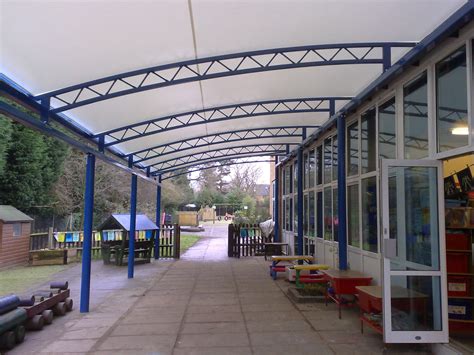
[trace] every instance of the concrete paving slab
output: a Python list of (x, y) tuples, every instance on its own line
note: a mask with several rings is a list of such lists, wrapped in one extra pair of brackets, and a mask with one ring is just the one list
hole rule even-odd
[(178, 339), (177, 344), (176, 344), (178, 348), (183, 347), (227, 347), (236, 346), (238, 347), (250, 345), (249, 342), (248, 333), (239, 333), (201, 334), (181, 334)]

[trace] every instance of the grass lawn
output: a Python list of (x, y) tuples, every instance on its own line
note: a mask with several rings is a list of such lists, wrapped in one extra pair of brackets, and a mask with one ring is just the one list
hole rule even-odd
[(182, 255), (185, 251), (196, 243), (200, 238), (199, 236), (195, 235), (191, 235), (181, 234), (180, 243), (180, 254)]
[(69, 267), (68, 265), (53, 265), (49, 266), (24, 266), (0, 271), (0, 296), (11, 293), (20, 294), (30, 288), (37, 284), (45, 282), (49, 280), (53, 274), (57, 273)]

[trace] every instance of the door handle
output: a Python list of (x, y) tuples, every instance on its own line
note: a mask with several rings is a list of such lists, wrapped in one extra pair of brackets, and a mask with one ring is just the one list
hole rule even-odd
[(395, 239), (384, 239), (383, 246), (383, 254), (385, 258), (392, 259), (396, 257), (397, 255), (397, 240)]

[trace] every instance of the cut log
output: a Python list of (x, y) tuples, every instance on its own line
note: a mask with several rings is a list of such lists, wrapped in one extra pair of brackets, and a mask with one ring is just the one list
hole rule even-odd
[(11, 295), (0, 298), (0, 314), (4, 314), (8, 312), (17, 308), (20, 302), (20, 300), (18, 296), (14, 295)]

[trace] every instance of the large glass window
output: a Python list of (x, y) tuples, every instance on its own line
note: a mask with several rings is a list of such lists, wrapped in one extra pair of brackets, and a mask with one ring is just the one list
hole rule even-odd
[(347, 137), (348, 143), (346, 144), (347, 154), (346, 152), (347, 158), (347, 176), (358, 175), (359, 155), (359, 142), (358, 121), (352, 124), (348, 128)]
[(315, 151), (314, 149), (310, 151), (309, 156), (309, 188), (311, 188), (315, 186), (315, 182), (316, 164), (315, 155)]
[(338, 190), (339, 189), (335, 188), (331, 191), (333, 191), (332, 199), (333, 205), (333, 219), (332, 217), (333, 225), (333, 235), (334, 241), (338, 241), (338, 194)]
[(337, 136), (334, 136), (332, 140), (332, 148), (333, 152), (332, 161), (332, 180), (335, 181), (337, 180), (338, 166), (338, 151), (337, 153), (338, 141)]
[(309, 200), (308, 205), (309, 203), (308, 210), (308, 225), (309, 231), (308, 229), (308, 234), (311, 238), (315, 236), (315, 195), (314, 191), (310, 191), (309, 196)]
[(307, 193), (303, 195), (303, 233), (306, 237), (308, 234), (308, 199), (309, 197)]
[(322, 146), (319, 146), (316, 151), (316, 159), (317, 173), (316, 171), (317, 177), (317, 183), (318, 185), (322, 184), (322, 170), (323, 172), (322, 165)]
[(286, 180), (286, 169), (281, 169), (282, 173), (282, 194), (285, 195), (287, 194), (286, 185), (287, 187)]
[(378, 127), (379, 131), (378, 139), (379, 145), (379, 157), (382, 159), (396, 159), (396, 114), (395, 97), (383, 103), (379, 108), (379, 116), (378, 114), (379, 123)]
[(423, 158), (428, 156), (428, 118), (427, 85), (427, 73), (425, 72), (404, 87), (404, 100), (403, 104), (404, 110), (404, 146), (406, 159), (416, 159)]
[(332, 155), (331, 138), (327, 138), (324, 142), (324, 183), (328, 183), (331, 181), (332, 173), (331, 165), (332, 161)]
[(299, 196), (295, 195), (293, 201), (294, 212), (293, 217), (293, 222), (295, 234), (297, 232), (298, 228), (298, 197)]
[(372, 252), (376, 253), (378, 245), (377, 222), (377, 200), (376, 177), (370, 177), (361, 181), (362, 203), (362, 235), (363, 249)]
[(286, 230), (290, 231), (293, 231), (293, 200), (291, 197), (289, 200), (288, 207), (289, 211), (288, 216), (288, 223), (287, 221), (289, 228)]
[(327, 240), (332, 240), (332, 228), (333, 224), (332, 215), (332, 188), (328, 187), (324, 189), (324, 239)]
[(292, 192), (297, 193), (298, 185), (298, 165), (297, 161), (295, 161), (293, 167), (293, 188)]
[(437, 121), (437, 127), (438, 149), (440, 152), (468, 145), (469, 131), (467, 109), (467, 88), (466, 47), (464, 46), (459, 49), (441, 61), (436, 65)]
[(290, 164), (287, 168), (287, 174), (288, 184), (287, 184), (289, 189), (288, 193), (292, 193), (293, 191), (293, 172), (292, 167)]
[(317, 231), (316, 235), (319, 239), (323, 237), (323, 195), (322, 191), (318, 191), (316, 194), (317, 198), (316, 210), (317, 216), (317, 221), (316, 225)]
[(348, 228), (348, 244), (355, 247), (360, 247), (359, 221), (359, 188), (358, 183), (354, 185), (349, 185), (347, 188), (347, 196)]
[(304, 189), (307, 189), (309, 186), (309, 159), (308, 154), (306, 151), (303, 156), (304, 166)]
[(375, 170), (376, 166), (376, 120), (375, 109), (371, 109), (363, 113), (361, 117), (361, 173), (367, 173)]

